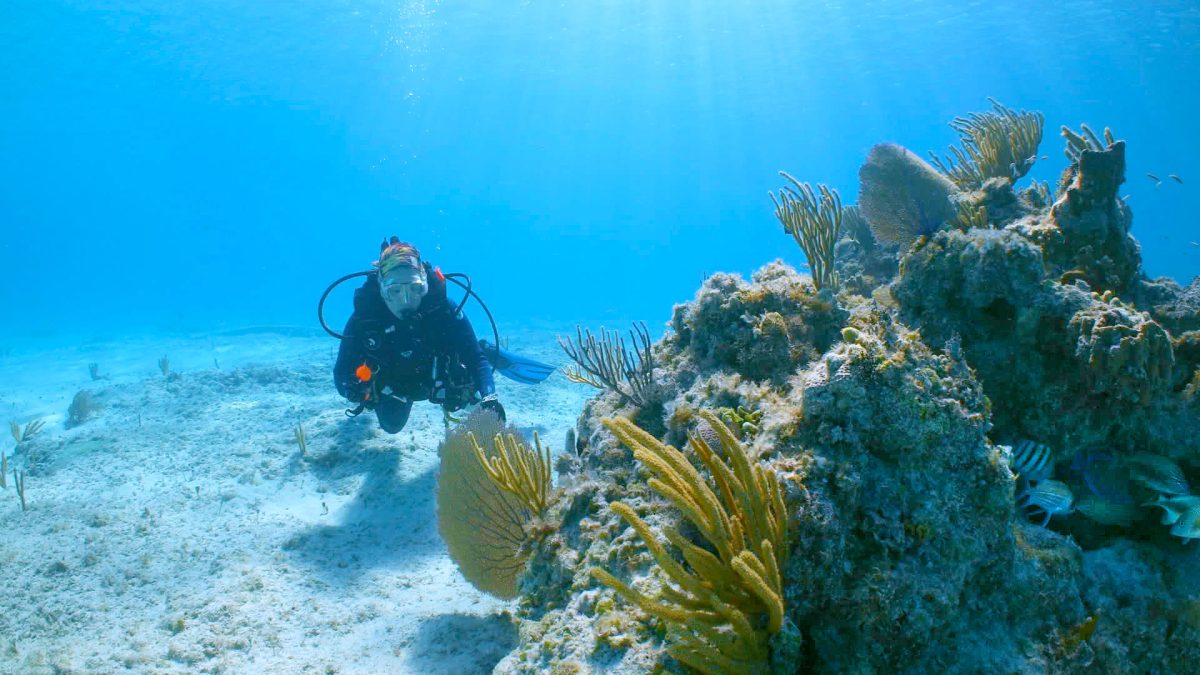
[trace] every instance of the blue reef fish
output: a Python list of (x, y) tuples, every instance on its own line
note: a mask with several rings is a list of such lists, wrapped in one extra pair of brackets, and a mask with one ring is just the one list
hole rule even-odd
[(1118, 462), (1114, 454), (1103, 447), (1092, 447), (1078, 450), (1071, 459), (1070, 472), (1079, 479), (1093, 496), (1102, 501), (1110, 504), (1119, 505), (1127, 510), (1136, 511), (1136, 502), (1129, 490), (1129, 478), (1127, 469)]
[(1075, 510), (1084, 516), (1100, 524), (1127, 527), (1138, 520), (1141, 514), (1137, 507), (1129, 504), (1123, 504), (1110, 502), (1098, 497), (1089, 496), (1078, 500), (1075, 506)]
[(1161, 521), (1162, 525), (1173, 525), (1188, 511), (1200, 507), (1200, 497), (1189, 495), (1174, 497), (1167, 497), (1160, 494), (1157, 499), (1144, 505), (1162, 507), (1164, 511)]
[(1150, 489), (1168, 495), (1185, 495), (1190, 492), (1188, 484), (1178, 464), (1172, 460), (1164, 456), (1147, 453), (1139, 453), (1130, 458), (1130, 477)]
[(1019, 494), (1017, 503), (1023, 510), (1027, 518), (1042, 512), (1045, 516), (1040, 526), (1046, 527), (1052, 516), (1070, 514), (1073, 510), (1074, 497), (1069, 487), (1064, 483), (1054, 480), (1043, 480), (1028, 487)]
[(1151, 173), (1145, 173), (1146, 177), (1153, 181), (1157, 188), (1162, 183), (1161, 179), (1157, 176)]
[(1200, 539), (1200, 505), (1190, 509), (1182, 514), (1178, 520), (1172, 527), (1170, 531), (1171, 535), (1179, 537), (1183, 539), (1185, 544), (1192, 539)]
[(1031, 481), (1049, 477), (1053, 473), (1052, 451), (1047, 445), (1038, 443), (1028, 439), (1018, 441), (1012, 450), (1012, 455), (1010, 467), (1018, 476)]
[(1173, 174), (1169, 174), (1169, 178), (1180, 184), (1183, 184), (1182, 178), (1177, 175)]

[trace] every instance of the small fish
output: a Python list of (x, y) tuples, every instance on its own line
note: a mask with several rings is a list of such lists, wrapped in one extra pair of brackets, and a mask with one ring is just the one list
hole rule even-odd
[(1040, 511), (1046, 515), (1040, 526), (1046, 527), (1052, 516), (1070, 514), (1073, 510), (1072, 506), (1074, 499), (1073, 493), (1066, 484), (1056, 480), (1043, 480), (1022, 491), (1018, 496), (1017, 504), (1024, 510), (1026, 517), (1030, 517)]
[(1200, 247), (1200, 242), (1195, 241), (1191, 241), (1189, 242), (1192, 246), (1196, 247)]
[(1182, 179), (1177, 175), (1173, 174), (1169, 174), (1169, 178), (1182, 185), (1183, 183)]
[(1038, 443), (1031, 440), (1019, 440), (1012, 450), (1012, 458), (1009, 466), (1017, 475), (1028, 480), (1036, 480), (1049, 477), (1053, 473), (1052, 451), (1047, 445)]
[(1115, 456), (1109, 451), (1101, 447), (1093, 447), (1077, 451), (1071, 460), (1070, 469), (1072, 473), (1080, 478), (1092, 496), (1103, 502), (1136, 510), (1134, 501), (1128, 490), (1129, 484), (1128, 471), (1123, 467), (1119, 467)]
[(1168, 495), (1185, 495), (1189, 493), (1189, 486), (1178, 464), (1172, 460), (1164, 456), (1147, 453), (1139, 453), (1130, 458), (1130, 477), (1150, 489)]
[(1145, 173), (1146, 177), (1153, 181), (1157, 184), (1161, 184), (1161, 179), (1157, 176), (1151, 173)]
[(1160, 494), (1156, 499), (1143, 505), (1152, 507), (1157, 506), (1163, 508), (1164, 512), (1161, 521), (1162, 525), (1174, 525), (1185, 512), (1200, 506), (1200, 497), (1189, 495), (1168, 498)]
[(1127, 527), (1139, 519), (1140, 513), (1137, 508), (1131, 505), (1112, 503), (1096, 497), (1088, 496), (1078, 501), (1075, 510), (1091, 520), (1104, 525)]
[(1200, 506), (1190, 509), (1182, 514), (1179, 519), (1172, 527), (1170, 531), (1171, 535), (1179, 537), (1184, 540), (1185, 545), (1190, 539), (1200, 539)]

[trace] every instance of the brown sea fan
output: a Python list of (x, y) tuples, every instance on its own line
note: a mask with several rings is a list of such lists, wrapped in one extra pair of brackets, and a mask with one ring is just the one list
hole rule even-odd
[[(518, 596), (518, 579), (528, 559), (525, 525), (535, 516), (518, 497), (502, 489), (494, 483), (480, 462), (470, 433), (481, 439), (493, 439), (498, 433), (515, 431), (503, 427), (495, 414), (485, 410), (477, 410), (449, 433), (439, 449), (440, 463), (437, 485), (437, 511), (439, 531), (450, 553), (465, 578), (478, 589), (504, 599)], [(490, 458), (496, 455), (493, 448), (487, 451)]]

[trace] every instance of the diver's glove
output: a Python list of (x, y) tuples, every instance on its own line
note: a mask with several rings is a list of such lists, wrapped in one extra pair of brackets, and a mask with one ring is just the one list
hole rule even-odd
[(374, 407), (378, 397), (376, 386), (378, 367), (373, 367), (365, 361), (355, 368), (351, 376), (343, 382), (344, 396), (352, 402), (369, 409)]
[(374, 382), (363, 382), (352, 378), (350, 381), (344, 383), (344, 397), (352, 403), (370, 409), (375, 408)]
[(479, 408), (492, 411), (497, 415), (502, 423), (506, 423), (506, 412), (495, 394), (489, 394), (480, 401)]

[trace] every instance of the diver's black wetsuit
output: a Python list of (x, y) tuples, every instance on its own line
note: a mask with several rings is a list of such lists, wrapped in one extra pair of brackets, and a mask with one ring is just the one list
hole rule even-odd
[[(415, 313), (402, 319), (391, 313), (381, 296), (377, 276), (372, 274), (355, 292), (353, 313), (347, 323), (334, 369), (335, 384), (340, 394), (355, 403), (364, 403), (375, 410), (382, 430), (396, 434), (406, 425), (413, 401), (426, 400), (441, 404), (449, 412), (495, 393), (491, 364), (482, 353), (471, 324), (463, 314), (455, 315), (446, 293), (446, 283), (429, 264), (424, 263), (430, 287)], [(360, 383), (355, 370), (365, 363), (374, 375), (369, 384)]]

